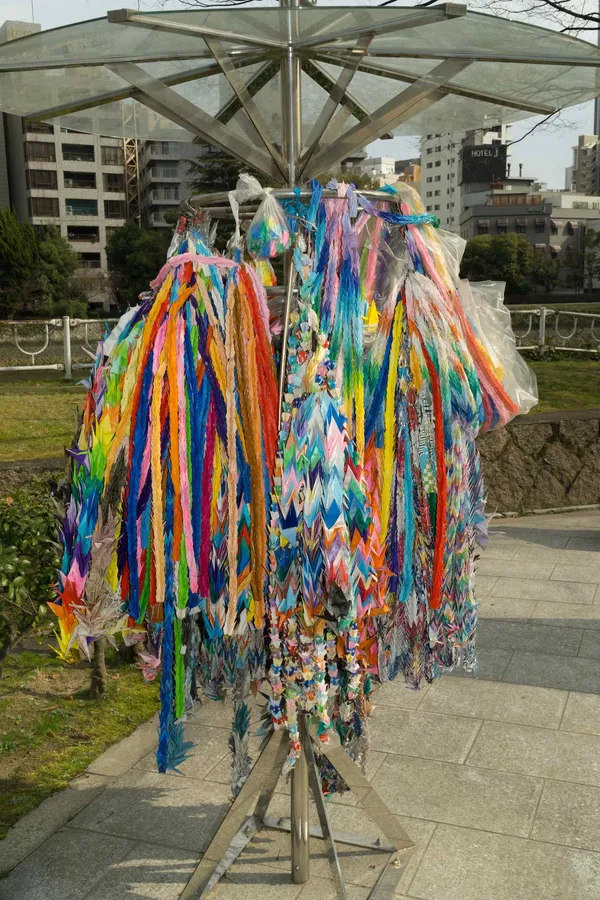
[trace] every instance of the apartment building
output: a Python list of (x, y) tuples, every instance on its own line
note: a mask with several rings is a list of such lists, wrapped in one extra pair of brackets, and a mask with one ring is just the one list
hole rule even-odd
[(598, 135), (579, 135), (577, 145), (573, 148), (573, 165), (567, 168), (565, 181), (567, 190), (584, 195), (598, 195), (600, 191), (600, 144)]
[(463, 147), (491, 147), (507, 144), (508, 126), (498, 126), (492, 129), (475, 131), (429, 134), (423, 135), (421, 145), (421, 196), (427, 211), (432, 212), (439, 218), (441, 228), (458, 233), (460, 229), (460, 217), (462, 209), (462, 155)]
[(165, 213), (176, 211), (181, 202), (193, 192), (189, 180), (188, 169), (189, 161), (202, 155), (204, 148), (191, 142), (165, 141), (147, 141), (142, 144), (139, 154), (139, 185), (141, 221), (144, 227), (171, 227), (171, 217), (165, 218)]
[(25, 123), (19, 117), (8, 117), (7, 138), (12, 205), (21, 220), (29, 220), (35, 228), (45, 225), (56, 225), (80, 257), (79, 276), (84, 279), (89, 302), (107, 306), (110, 302), (106, 246), (110, 231), (125, 224), (127, 216), (124, 140), (75, 132), (47, 123)]

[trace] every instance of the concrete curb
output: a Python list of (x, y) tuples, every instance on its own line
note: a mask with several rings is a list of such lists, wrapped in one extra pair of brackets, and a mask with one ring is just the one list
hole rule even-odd
[(6, 875), (62, 827), (105, 791), (114, 781), (143, 759), (157, 744), (157, 715), (139, 726), (131, 735), (109, 748), (90, 764), (86, 772), (74, 779), (66, 790), (60, 791), (48, 798), (13, 826), (4, 840), (0, 842), (0, 875)]

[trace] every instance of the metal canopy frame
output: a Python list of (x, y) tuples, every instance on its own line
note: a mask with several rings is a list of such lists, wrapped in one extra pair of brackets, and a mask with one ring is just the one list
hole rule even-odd
[[(124, 100), (136, 100), (210, 144), (217, 145), (267, 176), (277, 185), (288, 185), (317, 176), (368, 143), (384, 136), (446, 97), (458, 97), (538, 115), (549, 115), (555, 108), (543, 103), (455, 83), (456, 76), (474, 62), (491, 62), (541, 66), (600, 67), (599, 57), (565, 53), (557, 55), (535, 49), (529, 54), (506, 51), (460, 49), (446, 50), (432, 46), (392, 45), (398, 31), (421, 29), (465, 16), (467, 7), (453, 2), (418, 9), (399, 18), (390, 15), (373, 22), (370, 9), (340, 8), (311, 25), (299, 24), (299, 0), (280, 0), (281, 9), (287, 11), (278, 28), (268, 25), (260, 34), (248, 10), (235, 10), (235, 25), (230, 31), (194, 20), (193, 24), (172, 13), (148, 14), (129, 9), (111, 10), (106, 17), (110, 25), (198, 38), (198, 50), (144, 52), (143, 45), (126, 58), (105, 52), (78, 58), (0, 63), (0, 72), (23, 72), (57, 68), (104, 66), (130, 85), (44, 110), (28, 118), (42, 120)], [(174, 90), (176, 86), (222, 74), (233, 93), (214, 116), (208, 114)], [(371, 113), (352, 93), (352, 83), (357, 71), (399, 82), (398, 93)], [(275, 137), (254, 97), (276, 77), (280, 78), (282, 137)], [(303, 144), (301, 114), (303, 76), (310, 79), (328, 94)], [(200, 61), (193, 69), (158, 78), (141, 68), (143, 63), (184, 61), (188, 59)], [(437, 60), (430, 71), (420, 75), (397, 68), (398, 59)], [(259, 68), (248, 79), (242, 71), (251, 65)], [(391, 46), (387, 46), (381, 35), (390, 35)], [(254, 27), (244, 34), (243, 22)], [(359, 121), (348, 129), (351, 116)], [(336, 67), (336, 75), (325, 67)], [(394, 67), (385, 61), (395, 59)]]

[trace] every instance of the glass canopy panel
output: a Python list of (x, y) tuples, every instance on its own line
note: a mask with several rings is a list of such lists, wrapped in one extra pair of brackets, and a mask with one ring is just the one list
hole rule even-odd
[[(394, 27), (375, 36), (369, 47), (369, 55), (384, 53), (393, 55), (429, 52), (434, 50), (436, 56), (442, 56), (446, 53), (466, 52), (467, 55), (492, 54), (533, 57), (537, 55), (599, 59), (598, 49), (595, 45), (563, 34), (523, 23), (479, 13), (469, 12), (465, 15), (403, 29)], [(341, 39), (334, 44), (337, 49), (352, 48), (356, 39)], [(373, 9), (371, 13), (380, 13), (379, 18), (390, 17), (392, 10)], [(339, 32), (345, 28), (340, 23)]]
[[(338, 80), (347, 50), (355, 45), (361, 31), (376, 31), (364, 57), (364, 65), (373, 69), (356, 73), (346, 94), (356, 103), (338, 131), (344, 132), (454, 54), (465, 57), (499, 55), (530, 58), (539, 55), (600, 63), (600, 53), (594, 45), (543, 29), (475, 13), (444, 19), (443, 8), (350, 8), (329, 6), (288, 11), (279, 8), (187, 10), (140, 14), (151, 26), (169, 23), (182, 32), (96, 20), (29, 36), (0, 46), (0, 109), (27, 117), (60, 109), (62, 126), (142, 139), (189, 139), (191, 132), (136, 102), (137, 90), (107, 66), (129, 61), (163, 82), (204, 112), (217, 117), (227, 103), (232, 104), (223, 121), (240, 133), (248, 134), (247, 121), (227, 79), (220, 73), (204, 39), (184, 29), (190, 27), (230, 33), (222, 43), (231, 60), (249, 64), (235, 71), (254, 94), (254, 77), (269, 60), (276, 69), (281, 54), (277, 44), (285, 37), (290, 18), (306, 71), (302, 75), (303, 140), (305, 144), (327, 98), (330, 87), (306, 73), (317, 63), (333, 83)], [(588, 65), (526, 65), (521, 62), (475, 61), (450, 80), (463, 95), (436, 93), (435, 104), (412, 109), (413, 117), (393, 129), (398, 134), (418, 134), (433, 121), (437, 127), (460, 130), (522, 119), (539, 110), (552, 110), (583, 102), (600, 93), (600, 68)], [(259, 89), (254, 99), (277, 144), (282, 141), (278, 76)], [(241, 40), (265, 40), (266, 50), (255, 44), (241, 44)], [(376, 67), (389, 70), (390, 75), (375, 75)], [(132, 97), (123, 107), (117, 100)], [(88, 111), (81, 107), (104, 104)], [(108, 65), (93, 64), (104, 59)]]

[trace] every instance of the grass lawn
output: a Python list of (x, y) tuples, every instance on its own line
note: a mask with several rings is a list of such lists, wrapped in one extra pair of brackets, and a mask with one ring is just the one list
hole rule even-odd
[(63, 379), (15, 380), (13, 375), (10, 381), (0, 380), (0, 461), (14, 461), (28, 459), (58, 458), (62, 456), (65, 445), (70, 445), (75, 431), (75, 418), (77, 407), (81, 408), (85, 392), (84, 388), (76, 384), (67, 382)]
[(30, 650), (8, 657), (0, 685), (0, 839), (5, 837), (8, 828), (53, 793), (67, 787), (70, 780), (82, 772), (105, 749), (133, 732), (137, 726), (150, 718), (158, 708), (158, 683), (144, 684), (140, 671), (133, 665), (109, 663), (109, 687), (101, 700), (88, 700), (90, 669), (86, 666), (69, 666), (54, 657)]
[(600, 408), (600, 361), (587, 359), (577, 360), (566, 359), (562, 360), (527, 361), (534, 370), (538, 381), (539, 405), (533, 409), (531, 413), (561, 410), (573, 410), (591, 408)]
[[(28, 378), (18, 378), (17, 374), (0, 379), (0, 462), (61, 457), (65, 446), (70, 444), (75, 428), (75, 412), (81, 407), (85, 391), (80, 385), (66, 382), (60, 374), (41, 373), (39, 380), (31, 380), (27, 372)], [(537, 374), (541, 403), (532, 412), (545, 412), (563, 409), (573, 410), (600, 406), (600, 361), (592, 359), (561, 359), (549, 361), (528, 361)]]

